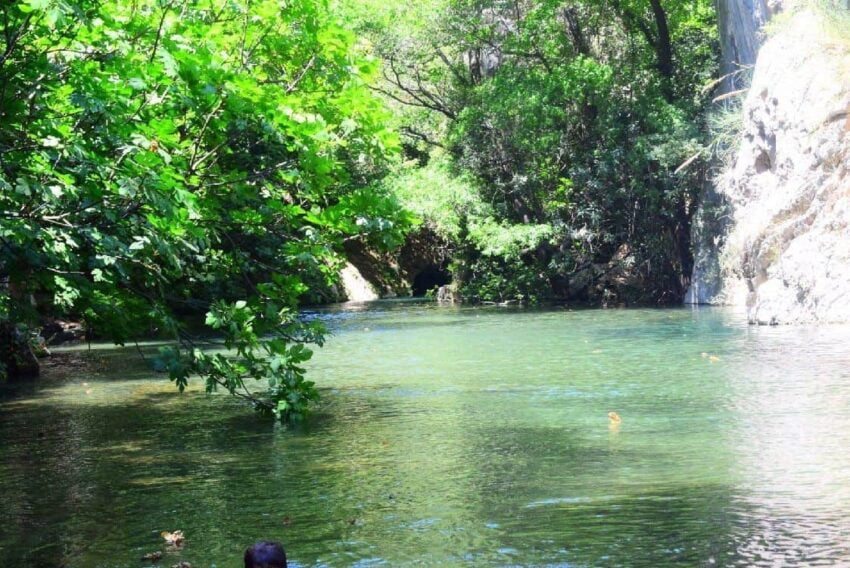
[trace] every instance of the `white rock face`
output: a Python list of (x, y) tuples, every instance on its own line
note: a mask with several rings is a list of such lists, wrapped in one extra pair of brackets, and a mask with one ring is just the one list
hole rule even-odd
[(345, 265), (340, 274), (340, 280), (347, 300), (353, 302), (361, 302), (377, 300), (380, 296), (372, 285), (365, 278), (357, 268), (349, 262)]
[(764, 324), (850, 321), (850, 114), (850, 53), (848, 37), (842, 39), (833, 25), (817, 12), (800, 8), (786, 15), (776, 31), (759, 52), (752, 84), (745, 103), (743, 140), (731, 168), (718, 181), (716, 190), (728, 206), (725, 234), (715, 236), (719, 261), (715, 275), (705, 267), (711, 251), (697, 250), (697, 266), (688, 300), (694, 303), (725, 303), (746, 306), (750, 322)]

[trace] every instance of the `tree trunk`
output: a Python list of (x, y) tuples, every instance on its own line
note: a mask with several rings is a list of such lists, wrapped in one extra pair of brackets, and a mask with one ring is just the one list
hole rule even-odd
[(668, 22), (666, 12), (661, 4), (661, 0), (650, 0), (650, 2), (656, 26), (656, 35), (654, 48), (656, 52), (658, 70), (662, 76), (664, 93), (669, 103), (673, 101), (673, 93), (672, 88), (674, 71), (673, 52)]

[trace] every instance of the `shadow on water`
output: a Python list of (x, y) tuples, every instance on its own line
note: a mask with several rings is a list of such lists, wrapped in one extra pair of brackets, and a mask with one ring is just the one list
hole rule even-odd
[[(388, 565), (754, 566), (834, 564), (849, 557), (850, 479), (849, 371), (839, 346), (850, 341), (850, 330), (751, 330), (722, 312), (654, 311), (585, 312), (436, 309), (402, 302), (338, 320), (340, 330), (311, 364), (310, 374), (322, 387), (323, 403), (307, 423), (290, 429), (257, 419), (237, 400), (192, 390), (182, 395), (129, 351), (100, 351), (105, 365), (72, 370), (60, 379), (14, 389), (0, 400), (0, 492), (3, 496), (0, 566), (138, 566), (141, 555), (163, 547), (159, 531), (182, 529), (188, 537), (184, 549), (167, 551), (162, 567), (186, 560), (197, 566), (237, 566), (244, 546), (261, 537), (283, 540), (298, 566)], [(606, 415), (615, 409), (623, 423), (611, 426)], [(386, 333), (371, 333), (379, 320), (386, 323)]]

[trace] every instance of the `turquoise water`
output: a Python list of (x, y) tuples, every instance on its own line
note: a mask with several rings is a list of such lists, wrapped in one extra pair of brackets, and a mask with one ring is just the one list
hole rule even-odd
[[(62, 354), (71, 365), (51, 369), (37, 386), (7, 388), (0, 397), (0, 566), (150, 566), (139, 557), (162, 548), (161, 567), (186, 559), (196, 567), (237, 567), (246, 544), (263, 537), (283, 540), (294, 566), (444, 565), (542, 566), (808, 566), (850, 563), (850, 326), (756, 328), (723, 310), (521, 310), (490, 308), (446, 308), (406, 302), (379, 302), (370, 306), (315, 311), (335, 333), (310, 366), (311, 377), (323, 388), (323, 403), (307, 424), (290, 430), (259, 420), (234, 399), (192, 391), (179, 396), (162, 376), (150, 372), (135, 350), (98, 349)], [(183, 549), (164, 549), (158, 532), (180, 529), (187, 535)], [(609, 424), (610, 410), (623, 417), (619, 426)]]

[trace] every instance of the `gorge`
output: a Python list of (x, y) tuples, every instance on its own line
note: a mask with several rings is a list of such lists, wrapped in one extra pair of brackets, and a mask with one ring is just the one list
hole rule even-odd
[[(674, 303), (683, 297), (686, 304), (730, 305), (745, 310), (751, 323), (767, 324), (847, 321), (850, 317), (850, 211), (847, 133), (850, 129), (850, 41), (847, 33), (850, 11), (844, 2), (817, 2), (786, 0), (718, 0), (715, 4), (718, 31), (720, 79), (714, 84), (706, 114), (724, 116), (721, 133), (709, 132), (703, 154), (708, 165), (696, 168), (698, 188), (682, 198), (681, 209), (670, 228), (656, 224), (659, 240), (672, 239), (679, 226), (690, 227), (691, 237), (668, 247), (655, 264), (670, 263), (665, 276), (641, 273), (640, 266), (651, 261), (640, 254), (642, 236), (612, 236), (617, 250), (601, 247), (590, 255), (576, 254), (559, 261), (580, 266), (565, 274), (539, 267), (535, 255), (555, 263), (560, 255), (545, 241), (528, 242), (522, 262), (535, 267), (544, 292), (539, 297), (595, 305)], [(414, 274), (392, 286), (374, 275), (373, 263), (357, 254), (352, 260), (381, 296), (410, 294)], [(469, 272), (469, 258), (457, 256), (465, 247), (457, 237), (443, 237), (444, 268), (451, 259), (455, 278)], [(489, 76), (512, 64), (504, 46), (491, 40)], [(724, 157), (710, 156), (715, 138), (725, 138)], [(586, 229), (573, 230), (573, 236), (549, 233), (556, 247)], [(506, 271), (502, 286), (519, 277)], [(669, 275), (678, 273), (683, 286), (677, 287)], [(664, 187), (669, 181), (654, 179), (647, 184)], [(634, 215), (646, 215), (646, 205), (640, 205)], [(646, 290), (655, 285), (664, 288), (663, 294)], [(553, 220), (542, 215), (538, 221), (553, 226)], [(467, 57), (460, 66), (466, 68), (473, 59)], [(691, 184), (682, 177), (672, 184)], [(530, 231), (535, 221), (523, 221)], [(675, 62), (685, 57), (677, 50)]]
[(295, 566), (597, 566), (659, 568), (847, 565), (850, 554), (850, 368), (847, 363), (850, 321), (850, 150), (850, 5), (844, 0), (220, 0), (13, 0), (0, 6), (0, 490), (0, 567), (242, 566), (248, 544), (278, 540)]

